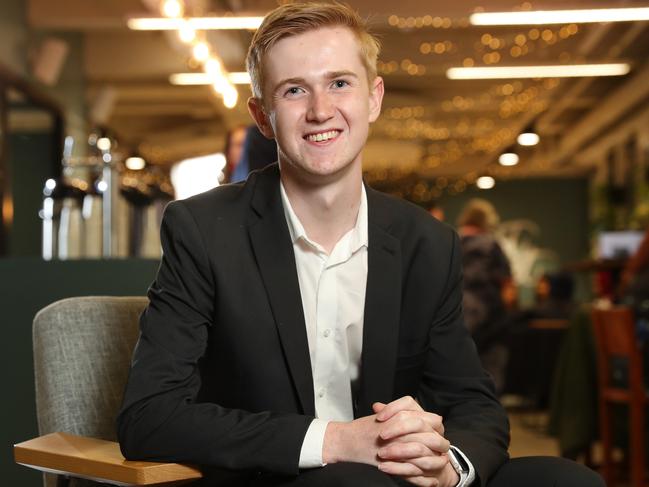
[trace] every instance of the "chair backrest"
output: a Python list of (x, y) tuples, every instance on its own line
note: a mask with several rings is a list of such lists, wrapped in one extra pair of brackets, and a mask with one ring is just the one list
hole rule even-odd
[(78, 297), (58, 301), (41, 310), (35, 317), (33, 325), (33, 343), (37, 416), (40, 435), (59, 431), (115, 441), (115, 421), (127, 379), (132, 351), (137, 340), (139, 316), (149, 300), (144, 297)]
[(640, 396), (644, 396), (643, 375), (643, 357), (636, 336), (634, 315), (631, 309), (623, 307), (608, 309), (593, 309), (592, 318), (596, 344), (598, 363), (598, 378), (601, 389), (628, 390)]

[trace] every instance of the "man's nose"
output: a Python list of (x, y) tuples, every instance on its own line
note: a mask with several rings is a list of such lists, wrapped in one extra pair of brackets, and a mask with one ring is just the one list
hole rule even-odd
[(334, 113), (334, 105), (330, 95), (325, 92), (314, 92), (310, 97), (308, 110), (307, 113), (307, 120), (313, 122), (323, 122), (333, 117)]

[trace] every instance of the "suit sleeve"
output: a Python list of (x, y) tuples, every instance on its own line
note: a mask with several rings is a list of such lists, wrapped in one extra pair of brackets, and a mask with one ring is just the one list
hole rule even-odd
[(198, 364), (206, 349), (210, 327), (219, 326), (213, 320), (217, 292), (210, 262), (201, 235), (192, 215), (183, 202), (175, 202), (168, 206), (163, 219), (161, 233), (163, 256), (156, 279), (149, 289), (150, 303), (141, 318), (139, 339), (134, 352), (123, 404), (117, 420), (118, 439), (124, 456), (129, 459), (183, 462), (228, 469), (297, 474), (300, 449), (307, 429), (312, 418), (295, 414), (279, 414), (271, 412), (251, 412), (223, 407), (217, 404), (196, 401), (201, 384)]
[(462, 285), (459, 240), (454, 233), (449, 271), (444, 292), (430, 331), (429, 351), (418, 396), (423, 408), (442, 415), (447, 439), (464, 453), (475, 467), (477, 477), (474, 484), (484, 487), (491, 475), (508, 459), (509, 425), (506, 413), (496, 398), (492, 382), (482, 368), (475, 346), (463, 321), (462, 308)]

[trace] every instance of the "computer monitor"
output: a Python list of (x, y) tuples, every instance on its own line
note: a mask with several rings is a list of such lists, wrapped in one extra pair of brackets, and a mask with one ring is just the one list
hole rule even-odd
[(638, 248), (642, 240), (644, 233), (639, 231), (612, 231), (610, 232), (602, 232), (598, 238), (598, 253), (600, 258), (606, 259), (623, 258), (628, 257), (634, 254)]

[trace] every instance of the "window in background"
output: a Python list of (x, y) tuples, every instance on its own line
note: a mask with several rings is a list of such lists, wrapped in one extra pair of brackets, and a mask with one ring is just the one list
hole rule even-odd
[(184, 199), (194, 195), (211, 189), (219, 185), (219, 180), (221, 180), (226, 161), (222, 152), (210, 155), (183, 160), (176, 164), (171, 170), (171, 180), (175, 190), (176, 199)]

